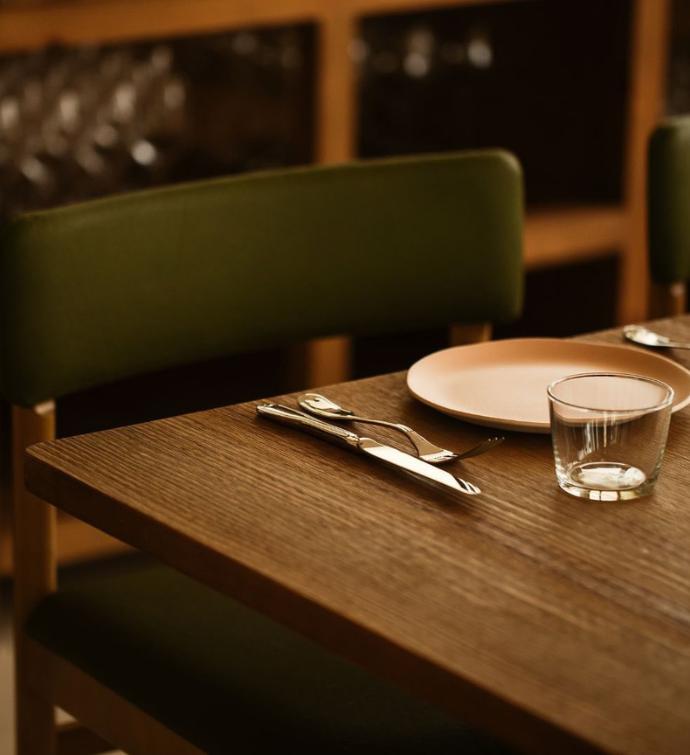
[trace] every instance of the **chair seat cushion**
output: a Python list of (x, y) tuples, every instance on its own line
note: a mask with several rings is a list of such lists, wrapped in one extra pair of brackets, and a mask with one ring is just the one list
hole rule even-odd
[(29, 619), (27, 632), (46, 647), (64, 657), (208, 753), (312, 752), (317, 753), (509, 753), (508, 749), (471, 729), (461, 720), (416, 699), (260, 615), (164, 566), (148, 565), (134, 572), (103, 576), (68, 586), (43, 601)]

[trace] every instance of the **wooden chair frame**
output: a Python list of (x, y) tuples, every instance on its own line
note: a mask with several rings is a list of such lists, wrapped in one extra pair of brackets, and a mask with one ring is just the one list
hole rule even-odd
[[(25, 621), (39, 602), (57, 589), (58, 513), (55, 508), (27, 491), (24, 484), (24, 458), (26, 447), (56, 438), (56, 407), (54, 402), (47, 402), (29, 409), (12, 406), (13, 506), (13, 533), (15, 576), (14, 593), (15, 683), (17, 754), (22, 755), (84, 755), (120, 748), (133, 755), (140, 753), (165, 753), (169, 755), (200, 755), (200, 750), (66, 660), (24, 634)], [(456, 344), (489, 340), (492, 326), (486, 324), (458, 325), (450, 327), (450, 343)], [(78, 723), (56, 724), (56, 707), (62, 708), (77, 719)], [(109, 538), (109, 552), (123, 546)]]
[[(155, 300), (152, 305), (156, 316), (148, 318), (151, 327), (138, 338), (141, 319), (132, 320), (113, 341), (123, 356), (108, 370), (94, 373), (90, 366), (94, 353), (98, 358), (102, 337), (100, 321), (85, 330), (57, 328), (54, 335), (46, 328), (54, 311), (69, 312), (74, 292), (59, 285), (61, 270), (43, 276), (53, 287), (53, 293), (32, 284), (31, 274), (25, 288), (16, 285), (26, 269), (34, 270), (33, 249), (45, 251), (51, 264), (61, 259), (55, 250), (60, 238), (71, 250), (75, 237), (69, 227), (86, 230), (88, 236), (76, 245), (85, 252), (82, 285), (93, 286), (94, 298), (80, 303), (89, 313), (100, 312), (107, 330), (108, 317), (119, 311), (107, 297), (99, 298), (106, 289), (94, 285), (94, 274), (100, 286), (112, 286), (112, 276), (97, 274), (87, 250), (93, 242), (91, 225), (70, 226), (76, 213), (92, 211), (68, 209), (63, 213), (46, 213), (38, 236), (32, 235), (38, 227), (35, 218), (19, 219), (8, 231), (3, 262), (3, 354), (7, 397), (11, 399), (13, 511), (17, 748), (18, 755), (62, 755), (122, 749), (133, 755), (149, 753), (199, 753), (198, 748), (115, 692), (43, 642), (32, 640), (24, 628), (39, 604), (57, 590), (58, 534), (64, 515), (25, 489), (25, 450), (30, 446), (56, 438), (56, 404), (60, 397), (150, 371), (158, 364), (169, 367), (243, 351), (249, 338), (242, 318), (224, 311), (229, 287), (225, 281), (239, 279), (234, 266), (228, 278), (215, 279), (206, 272), (184, 283), (195, 294), (192, 323), (197, 330), (206, 327), (205, 315), (214, 322), (218, 337), (199, 349), (192, 334), (199, 331), (182, 328), (174, 303), (161, 313)], [(522, 225), (522, 188), (519, 164), (507, 153), (492, 152), (430, 161), (441, 168), (440, 179), (453, 185), (458, 174), (498, 187), (497, 201), (488, 204), (469, 182), (459, 196), (483, 213), (505, 207), (505, 219), (488, 236), (496, 257), (487, 256), (458, 276), (458, 281), (477, 280), (483, 285), (497, 269), (506, 271), (483, 297), (469, 297), (466, 308), (456, 308), (457, 286), (442, 288), (449, 304), (441, 307), (432, 319), (425, 310), (419, 323), (445, 322), (464, 313), (470, 319), (516, 316), (520, 306), (522, 274), (520, 232)], [(217, 224), (221, 204), (208, 202), (198, 191), (208, 191), (216, 199), (228, 200), (242, 189), (234, 178), (205, 185), (163, 190), (151, 216), (154, 237), (168, 234), (169, 213), (180, 204)], [(320, 175), (342, 175), (344, 183), (335, 185), (336, 190), (353, 186), (365, 168), (319, 169), (316, 175), (298, 173), (305, 190), (298, 198), (311, 214), (313, 203), (304, 204), (304, 197), (318, 195)], [(459, 236), (454, 231), (456, 201), (440, 202), (426, 191), (421, 198), (431, 201), (431, 219), (444, 212), (448, 221), (439, 250), (440, 257), (455, 250)], [(269, 337), (290, 342), (296, 333), (328, 333), (328, 319), (312, 328), (313, 311), (294, 311), (294, 321)], [(450, 343), (456, 344), (489, 339), (491, 332), (489, 324), (477, 323), (450, 327)], [(96, 226), (100, 234), (137, 206), (130, 197), (110, 200), (104, 226)], [(419, 195), (421, 185), (418, 168), (411, 162), (396, 190)], [(162, 329), (176, 332), (188, 335), (172, 349), (163, 341), (160, 354), (149, 351)], [(298, 250), (292, 266), (313, 269), (311, 250), (320, 238), (309, 239), (304, 250)], [(349, 321), (338, 307), (325, 310), (335, 334), (346, 332)], [(280, 197), (286, 196), (283, 177), (267, 175), (250, 181), (262, 181)], [(425, 290), (435, 291), (438, 284), (434, 265), (410, 269), (425, 274)], [(410, 247), (400, 238), (403, 259), (422, 260), (414, 233)], [(62, 348), (81, 357), (71, 371), (60, 372)], [(358, 314), (387, 324), (389, 311), (363, 308)], [(57, 726), (57, 707), (77, 718), (79, 725)], [(420, 276), (402, 275), (395, 294), (406, 287), (419, 288)], [(155, 244), (149, 260), (167, 260), (168, 246)], [(388, 283), (388, 269), (373, 266), (371, 279)], [(363, 215), (360, 233), (381, 222), (369, 214)], [(163, 287), (160, 301), (175, 302), (179, 293), (173, 285), (168, 295)], [(202, 237), (207, 249), (220, 255), (214, 235)], [(299, 388), (323, 384), (307, 371)], [(469, 225), (468, 239), (485, 232), (484, 224)], [(267, 337), (261, 329), (275, 329), (271, 322), (267, 327), (260, 319), (255, 342)], [(290, 228), (294, 216), (279, 218), (275, 229)], [(118, 272), (125, 285), (132, 273), (126, 264)], [(128, 247), (131, 260), (140, 261), (135, 243)], [(111, 552), (128, 546), (108, 538)], [(225, 269), (237, 263), (231, 255), (221, 258)], [(341, 248), (346, 257), (353, 247), (349, 241)], [(469, 172), (457, 174), (453, 169), (461, 163)], [(247, 276), (256, 275), (256, 270), (239, 268)], [(137, 288), (127, 289), (137, 304)], [(324, 204), (325, 217), (330, 217), (331, 206)], [(374, 182), (373, 193), (379, 192), (382, 184)], [(302, 275), (299, 281), (311, 285), (308, 276)], [(210, 294), (212, 299), (205, 309), (202, 302)], [(96, 531), (80, 522), (83, 532)], [(308, 357), (308, 347), (296, 349)], [(184, 246), (187, 262), (194, 261)], [(253, 184), (249, 196), (258, 197)], [(266, 266), (260, 253), (257, 264)], [(75, 258), (75, 268), (79, 271), (80, 258)], [(361, 257), (362, 264), (369, 265), (369, 258)], [(376, 176), (386, 171), (376, 166)], [(87, 324), (78, 313), (74, 319)], [(111, 249), (119, 255), (119, 244)]]
[[(13, 521), (15, 572), (14, 598), (16, 726), (17, 752), (23, 755), (82, 755), (121, 748), (132, 754), (158, 752), (173, 755), (200, 755), (201, 751), (61, 657), (25, 635), (23, 629), (27, 617), (39, 602), (57, 588), (57, 512), (55, 508), (26, 491), (24, 484), (24, 451), (30, 445), (55, 438), (55, 404), (48, 402), (30, 409), (12, 407), (13, 447), (14, 509)], [(56, 705), (77, 718), (79, 724), (56, 725)]]

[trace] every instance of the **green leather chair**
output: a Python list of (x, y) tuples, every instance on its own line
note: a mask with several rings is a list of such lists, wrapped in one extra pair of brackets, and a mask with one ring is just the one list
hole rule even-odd
[(650, 139), (648, 154), (648, 234), (650, 274), (652, 282), (651, 315), (656, 317), (680, 314), (687, 310), (686, 284), (690, 278), (690, 116), (679, 116), (666, 119), (657, 126)]
[(281, 171), (169, 187), (20, 217), (7, 228), (0, 244), (0, 357), (3, 391), (14, 408), (16, 589), (15, 594), (18, 736), (20, 754), (54, 752), (53, 705), (61, 706), (98, 737), (74, 728), (56, 734), (63, 742), (94, 750), (105, 741), (130, 753), (465, 753), (507, 752), (457, 719), (388, 685), (259, 615), (165, 567), (154, 565), (125, 574), (95, 577), (56, 590), (54, 558), (50, 549), (55, 511), (25, 491), (21, 482), (23, 448), (54, 433), (54, 399), (139, 374), (315, 336), (414, 329), (446, 323), (509, 320), (520, 313), (522, 292), (522, 184), (519, 163), (503, 151), (482, 152)]

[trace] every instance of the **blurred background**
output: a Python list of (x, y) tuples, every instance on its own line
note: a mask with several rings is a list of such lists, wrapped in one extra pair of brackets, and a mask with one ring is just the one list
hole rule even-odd
[[(161, 184), (288, 165), (480, 147), (505, 147), (518, 155), (525, 172), (527, 211), (526, 248), (527, 282), (525, 313), (518, 323), (496, 329), (496, 336), (565, 336), (612, 325), (637, 312), (626, 263), (642, 251), (643, 146), (649, 127), (659, 115), (690, 110), (690, 0), (416, 0), (371, 2), (380, 12), (329, 18), (328, 1), (312, 20), (302, 0), (280, 3), (278, 7), (245, 11), (245, 24), (228, 3), (143, 0), (5, 0), (0, 3), (0, 224), (15, 213)], [(355, 368), (358, 376), (407, 367), (419, 355), (444, 345), (445, 334), (415, 334), (401, 339), (364, 339), (356, 345)], [(232, 366), (219, 371), (218, 396), (206, 375), (202, 378), (209, 405), (226, 402), (225, 386), (236, 373)], [(262, 357), (248, 379), (252, 391), (273, 392)]]
[[(314, 161), (314, 84), (318, 55), (314, 27), (300, 25), (107, 45), (57, 46), (5, 55), (0, 60), (0, 211), (3, 215), (156, 184)], [(514, 151), (524, 164), (529, 204), (616, 202), (621, 200), (630, 38), (630, 3), (626, 0), (528, 0), (386, 16), (364, 17), (348, 51), (357, 71), (356, 155), (370, 157), (501, 145)], [(669, 93), (669, 109), (682, 108), (690, 87), (687, 58), (678, 50)]]

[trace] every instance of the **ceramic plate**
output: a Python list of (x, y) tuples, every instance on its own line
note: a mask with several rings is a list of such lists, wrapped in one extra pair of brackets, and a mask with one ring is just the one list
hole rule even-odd
[(602, 371), (640, 374), (658, 379), (670, 385), (675, 391), (674, 412), (690, 404), (690, 371), (665, 357), (635, 348), (557, 339), (510, 339), (449, 348), (424, 357), (408, 369), (407, 386), (417, 399), (441, 411), (473, 423), (502, 429), (542, 433), (549, 433), (549, 415), (546, 389), (549, 383), (558, 378), (577, 373)]

